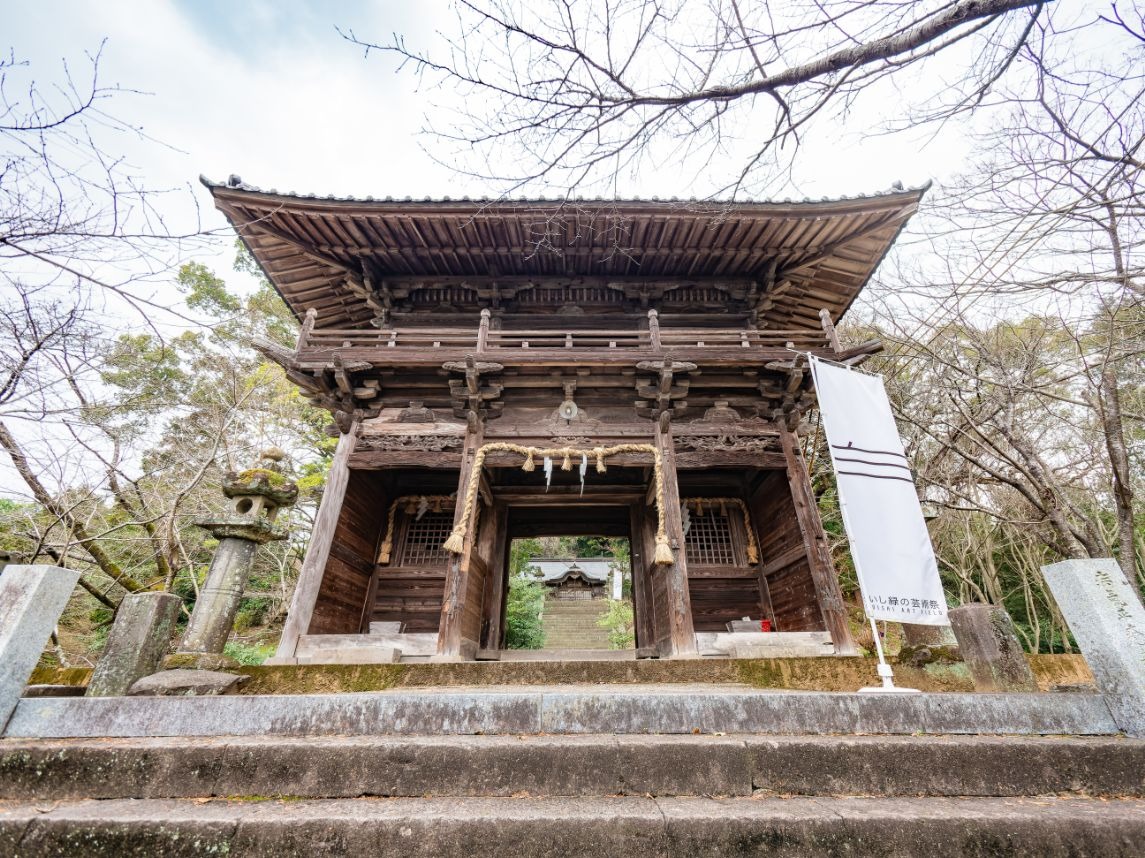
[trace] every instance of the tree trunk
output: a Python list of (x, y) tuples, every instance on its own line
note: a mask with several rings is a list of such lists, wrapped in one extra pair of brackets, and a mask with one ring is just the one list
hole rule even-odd
[(1119, 390), (1112, 367), (1107, 365), (1103, 371), (1099, 390), (1103, 433), (1111, 466), (1112, 487), (1115, 503), (1118, 528), (1118, 561), (1128, 580), (1136, 581), (1136, 570), (1133, 497), (1129, 459), (1124, 439)]

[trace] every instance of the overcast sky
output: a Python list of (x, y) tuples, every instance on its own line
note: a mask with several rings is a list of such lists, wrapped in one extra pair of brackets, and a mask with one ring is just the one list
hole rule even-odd
[[(447, 122), (448, 95), (438, 91), (422, 94), (412, 73), (396, 73), (392, 62), (379, 54), (369, 56), (340, 37), (335, 28), (352, 29), (361, 37), (384, 41), (397, 31), (413, 45), (433, 45), (436, 26), (450, 13), (444, 0), (323, 3), (312, 0), (260, 0), (238, 3), (225, 0), (102, 0), (98, 4), (41, 0), (7, 6), (3, 37), (18, 59), (28, 61), (41, 82), (57, 79), (66, 60), (79, 77), (85, 51), (95, 51), (105, 38), (102, 80), (147, 93), (118, 95), (108, 106), (120, 118), (139, 126), (166, 146), (120, 141), (151, 188), (189, 186), (202, 211), (205, 226), (225, 226), (196, 179), (201, 173), (220, 181), (232, 173), (259, 187), (324, 195), (479, 196), (499, 191), (452, 174), (421, 150), (434, 141), (420, 134), (427, 105), (436, 102), (435, 123)], [(884, 190), (896, 179), (913, 186), (946, 173), (962, 159), (966, 144), (951, 133), (934, 140), (904, 136), (892, 138), (823, 137), (816, 140), (790, 196), (837, 196)], [(624, 192), (661, 197), (702, 195), (706, 189), (681, 185), (680, 170), (640, 176)], [(172, 196), (168, 215), (179, 226), (195, 216), (187, 196)], [(230, 244), (220, 241), (218, 254), (203, 259), (229, 278)]]

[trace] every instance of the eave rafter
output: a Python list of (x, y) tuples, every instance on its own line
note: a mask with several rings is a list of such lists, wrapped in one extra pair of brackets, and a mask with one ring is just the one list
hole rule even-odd
[[(409, 296), (422, 290), (454, 285), (468, 290), (463, 301), (445, 301), (457, 312), (476, 306), (528, 312), (509, 305), (528, 290), (563, 282), (570, 286), (595, 287), (623, 295), (625, 303), (645, 309), (668, 306), (674, 289), (716, 290), (736, 305), (734, 312), (750, 315), (763, 327), (809, 327), (820, 307), (828, 307), (836, 319), (845, 312), (907, 219), (916, 211), (925, 188), (854, 199), (816, 202), (720, 204), (608, 201), (572, 205), (556, 201), (434, 202), (319, 199), (259, 191), (234, 178), (226, 186), (208, 183), (217, 204), (245, 238), (273, 284), (299, 317), (312, 305), (322, 309), (324, 326), (343, 328), (390, 323), (394, 312), (409, 310)], [(676, 312), (710, 312), (720, 303), (709, 294), (680, 298)], [(534, 241), (537, 224), (559, 226), (542, 247)], [(626, 229), (608, 228), (620, 219)]]

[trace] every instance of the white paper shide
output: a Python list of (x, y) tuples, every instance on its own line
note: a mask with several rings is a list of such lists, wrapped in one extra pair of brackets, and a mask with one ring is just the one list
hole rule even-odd
[(947, 625), (947, 607), (938, 573), (937, 564), (908, 463), (881, 377), (810, 357), (825, 432), (836, 474), (842, 515), (847, 532), (867, 615), (873, 619), (928, 625)]

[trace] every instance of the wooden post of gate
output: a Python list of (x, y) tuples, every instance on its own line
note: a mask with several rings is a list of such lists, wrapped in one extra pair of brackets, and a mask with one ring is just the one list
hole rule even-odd
[(680, 505), (675, 456), (669, 412), (664, 411), (656, 422), (655, 443), (660, 452), (663, 474), (663, 493), (665, 528), (675, 561), (669, 565), (653, 565), (652, 576), (665, 576), (670, 634), (668, 652), (661, 654), (670, 657), (692, 656), (697, 653), (690, 599)]
[(780, 423), (778, 428), (782, 450), (785, 457), (787, 475), (798, 524), (803, 538), (812, 579), (825, 625), (830, 633), (837, 655), (855, 655), (857, 651), (847, 620), (845, 607), (804, 459), (799, 449), (797, 436)]
[[(477, 526), (472, 518), (464, 540), (464, 551), (459, 555), (451, 555), (445, 581), (437, 654), (442, 660), (456, 660), (475, 657), (477, 648), (474, 644), (472, 653), (463, 653), (462, 618), (468, 586), (468, 567), (476, 536)], [(457, 499), (454, 510), (454, 528), (461, 522), (465, 507), (465, 498), (477, 451), (483, 443), (484, 421), (474, 413), (470, 411), (465, 438), (459, 475)]]

